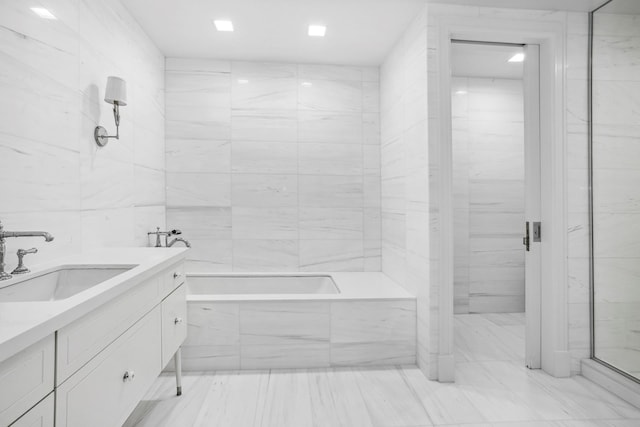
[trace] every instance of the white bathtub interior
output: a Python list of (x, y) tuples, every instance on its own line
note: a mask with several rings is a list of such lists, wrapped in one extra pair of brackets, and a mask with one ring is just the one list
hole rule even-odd
[(338, 294), (339, 290), (331, 276), (327, 275), (298, 276), (272, 275), (228, 275), (220, 276), (199, 274), (189, 275), (188, 286), (188, 294), (193, 295), (217, 295), (284, 294)]

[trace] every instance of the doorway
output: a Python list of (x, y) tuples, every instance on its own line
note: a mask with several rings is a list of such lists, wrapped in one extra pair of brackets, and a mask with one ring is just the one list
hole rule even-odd
[(540, 187), (539, 50), (537, 45), (480, 42), (454, 39), (451, 43), (451, 116), (453, 215), (453, 266), (456, 357), (458, 361), (489, 360), (510, 360), (532, 368), (540, 368), (540, 270), (541, 266)]

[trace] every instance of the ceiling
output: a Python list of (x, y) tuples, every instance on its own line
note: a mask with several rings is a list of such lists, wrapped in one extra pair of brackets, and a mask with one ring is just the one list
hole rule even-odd
[(524, 70), (523, 62), (509, 62), (507, 61), (517, 53), (523, 53), (524, 49), (520, 46), (514, 46), (487, 44), (471, 43), (452, 43), (451, 58), (452, 75), (458, 77), (482, 77), (495, 78), (522, 79)]
[[(164, 54), (169, 57), (215, 58), (220, 59), (363, 65), (379, 65), (410, 23), (427, 2), (462, 4), (479, 6), (588, 11), (605, 0), (337, 0), (121, 0)], [(216, 32), (212, 19), (231, 19), (236, 30), (230, 33)], [(327, 26), (327, 35), (323, 38), (307, 37), (308, 24), (323, 24)]]

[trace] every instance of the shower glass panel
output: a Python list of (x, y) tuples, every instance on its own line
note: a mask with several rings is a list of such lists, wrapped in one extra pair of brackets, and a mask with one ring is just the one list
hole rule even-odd
[(592, 358), (636, 380), (640, 379), (640, 0), (613, 0), (592, 13), (591, 46), (591, 107), (590, 170), (591, 186), (590, 208), (591, 224)]

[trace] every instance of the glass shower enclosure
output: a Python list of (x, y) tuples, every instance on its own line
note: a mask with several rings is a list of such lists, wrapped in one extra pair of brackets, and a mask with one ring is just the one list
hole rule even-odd
[(612, 0), (591, 13), (590, 52), (590, 127), (589, 150), (590, 201), (591, 333), (591, 358), (640, 383), (640, 0)]

